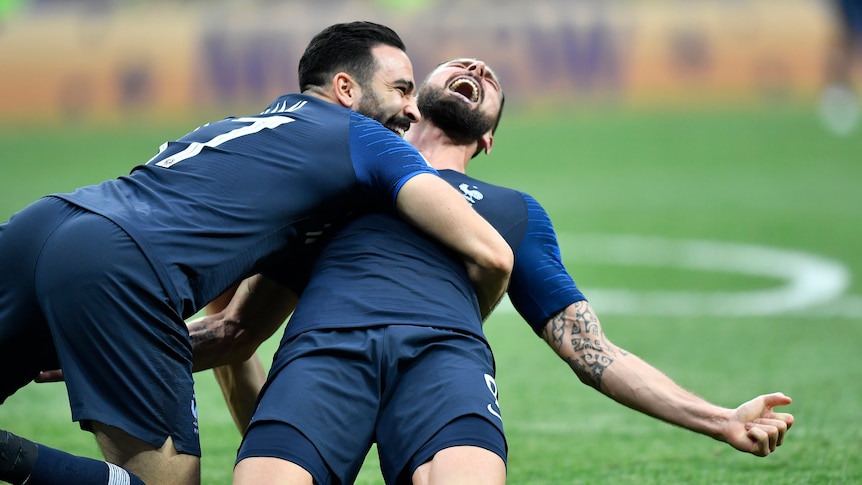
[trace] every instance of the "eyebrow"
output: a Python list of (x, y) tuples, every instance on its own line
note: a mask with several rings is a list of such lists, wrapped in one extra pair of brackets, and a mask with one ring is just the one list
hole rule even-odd
[(413, 81), (408, 79), (401, 79), (394, 81), (392, 84), (395, 86), (402, 86), (406, 88), (408, 92), (413, 92), (415, 88), (415, 85)]

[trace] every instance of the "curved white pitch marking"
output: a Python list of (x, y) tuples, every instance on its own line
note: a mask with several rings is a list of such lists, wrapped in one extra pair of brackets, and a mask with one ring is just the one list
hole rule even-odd
[(595, 235), (562, 233), (558, 235), (564, 262), (569, 266), (575, 261), (627, 266), (664, 267), (763, 276), (778, 279), (784, 283), (779, 286), (760, 290), (705, 292), (687, 291), (636, 291), (621, 289), (582, 288), (594, 307), (603, 314), (674, 315), (718, 315), (725, 316), (772, 315), (810, 307), (835, 300), (845, 292), (850, 282), (850, 273), (842, 264), (813, 254), (769, 247), (700, 240), (687, 240), (629, 235)]

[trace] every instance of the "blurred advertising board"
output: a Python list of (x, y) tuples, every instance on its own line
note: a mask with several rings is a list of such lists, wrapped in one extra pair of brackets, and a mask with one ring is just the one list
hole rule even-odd
[(483, 58), (498, 72), (512, 106), (545, 110), (587, 104), (623, 106), (746, 103), (811, 97), (820, 86), (831, 27), (829, 15), (819, 0), (564, 0), (544, 1), (484, 0), (272, 1), (215, 2), (173, 1), (142, 2), (65, 0), (23, 2), (0, 18), (0, 122), (33, 121), (113, 121), (138, 117), (187, 116), (204, 110), (223, 113), (225, 109), (257, 110), (281, 93), (297, 91), (296, 64), (311, 36), (331, 23), (368, 19), (393, 27), (405, 39), (418, 81), (442, 60), (462, 56)]

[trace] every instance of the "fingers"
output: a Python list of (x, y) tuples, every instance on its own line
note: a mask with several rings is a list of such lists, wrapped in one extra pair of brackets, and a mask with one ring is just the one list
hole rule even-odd
[(752, 423), (746, 426), (748, 429), (747, 436), (752, 440), (753, 444), (752, 449), (749, 451), (756, 456), (765, 457), (770, 453), (768, 433), (757, 425)]
[(735, 410), (733, 419), (739, 424), (744, 423), (745, 438), (738, 434), (734, 446), (741, 451), (747, 451), (758, 456), (766, 456), (775, 451), (777, 447), (782, 445), (787, 432), (794, 422), (793, 414), (774, 412), (774, 407), (788, 405), (793, 401), (782, 393), (778, 392), (759, 396), (743, 404)]
[(763, 416), (764, 418), (777, 419), (785, 422), (788, 430), (792, 426), (795, 420), (794, 416), (789, 413), (776, 413), (768, 413)]
[(788, 423), (782, 419), (768, 418), (759, 418), (745, 426), (748, 431), (747, 435), (754, 443), (754, 448), (752, 453), (758, 456), (766, 456), (777, 448), (783, 444), (784, 436), (788, 428)]

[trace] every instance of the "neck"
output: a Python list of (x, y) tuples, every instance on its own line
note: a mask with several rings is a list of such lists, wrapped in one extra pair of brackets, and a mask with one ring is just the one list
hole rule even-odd
[(302, 94), (310, 96), (335, 104), (341, 104), (338, 99), (333, 93), (332, 91), (320, 86), (312, 86), (302, 92)]
[(464, 173), (471, 158), (476, 149), (476, 142), (465, 145), (455, 143), (440, 129), (435, 125), (424, 120), (412, 125), (410, 129), (405, 135), (405, 139), (413, 145), (426, 159), (431, 166), (438, 170), (452, 170)]

